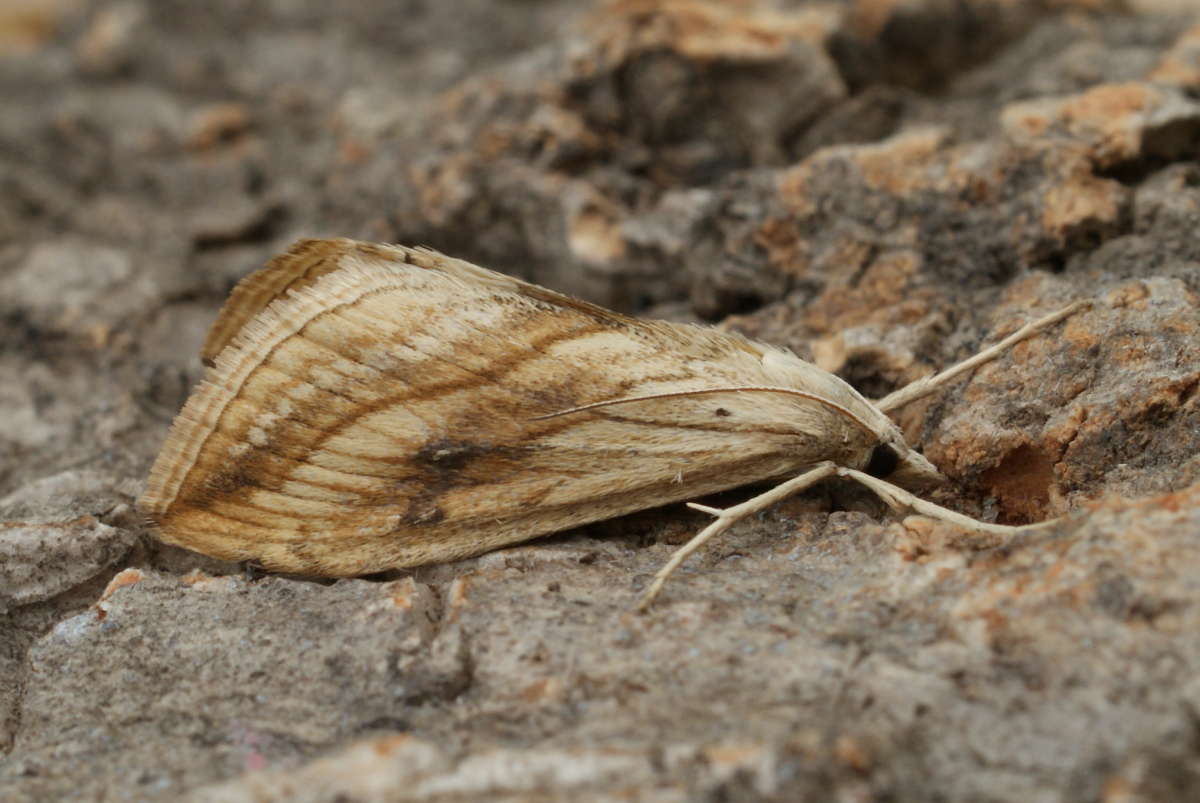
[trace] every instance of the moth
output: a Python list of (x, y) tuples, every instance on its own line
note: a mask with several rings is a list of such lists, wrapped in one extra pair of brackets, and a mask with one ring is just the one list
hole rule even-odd
[(943, 481), (938, 470), (908, 444), (886, 412), (927, 393), (1079, 309), (1079, 303), (1033, 322), (970, 360), (872, 403), (842, 380), (779, 348), (702, 326), (636, 319), (422, 248), (312, 239), (301, 241), (235, 287), (203, 345), (208, 371), (173, 423), (138, 504), (165, 541), (222, 559), (256, 562), (268, 570), (319, 576), (350, 576), (463, 558), (599, 520), (763, 481), (787, 479), (770, 491), (726, 510), (694, 505), (716, 518), (663, 567), (641, 600), (649, 605), (670, 573), (695, 549), (742, 518), (829, 476), (852, 477), (898, 509), (909, 509), (978, 530), (1009, 533), (1013, 528), (977, 521), (921, 499), (909, 491)]

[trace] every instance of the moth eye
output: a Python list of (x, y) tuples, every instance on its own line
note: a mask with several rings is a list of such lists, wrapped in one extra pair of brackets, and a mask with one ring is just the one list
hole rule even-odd
[(899, 454), (889, 445), (881, 442), (873, 449), (867, 465), (864, 472), (876, 478), (886, 478), (895, 470), (899, 462)]
[(724, 408), (717, 408), (715, 411), (715, 415), (719, 417), (727, 417), (731, 415), (730, 411)]

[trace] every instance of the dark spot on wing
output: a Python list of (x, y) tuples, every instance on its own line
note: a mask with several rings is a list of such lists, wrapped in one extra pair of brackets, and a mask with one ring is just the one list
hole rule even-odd
[(470, 441), (447, 438), (438, 438), (427, 442), (414, 454), (412, 463), (419, 473), (417, 477), (409, 477), (403, 482), (410, 487), (406, 495), (411, 494), (409, 508), (403, 518), (404, 523), (411, 526), (431, 526), (442, 522), (446, 515), (441, 504), (443, 494), (456, 488), (484, 485), (497, 481), (518, 464), (524, 451), (518, 447), (506, 446), (484, 441)]
[(442, 438), (426, 442), (414, 457), (414, 462), (440, 474), (446, 474), (462, 470), (470, 461), (493, 451), (491, 444)]

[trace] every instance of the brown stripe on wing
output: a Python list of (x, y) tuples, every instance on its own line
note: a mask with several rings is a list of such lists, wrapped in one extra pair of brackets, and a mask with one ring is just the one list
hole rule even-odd
[[(503, 388), (503, 376), (528, 360), (544, 357), (543, 351), (555, 343), (604, 331), (600, 326), (591, 325), (577, 330), (550, 332), (533, 343), (534, 348), (527, 352), (513, 352), (509, 357), (494, 359), (495, 370), (486, 383), (475, 375), (424, 384), (416, 388), (408, 386), (397, 392), (369, 399), (355, 399), (314, 384), (324, 399), (307, 402), (295, 416), (308, 432), (288, 426), (293, 417), (280, 417), (275, 423), (286, 432), (271, 432), (271, 441), (283, 435), (288, 442), (288, 459), (296, 463), (312, 463), (312, 456), (331, 448), (328, 442), (355, 429), (370, 429), (364, 418), (384, 410), (413, 404), (432, 405), (447, 395), (494, 384)], [(273, 408), (257, 407), (259, 394), (246, 392), (254, 383), (254, 374), (264, 370), (295, 378), (264, 361), (245, 381), (242, 393), (222, 411), (215, 427), (210, 431), (195, 463), (184, 478), (171, 506), (207, 507), (220, 501), (233, 502), (236, 495), (224, 475), (235, 476), (243, 481), (248, 477), (255, 477), (259, 486), (270, 475), (269, 466), (277, 460), (265, 449), (250, 447), (232, 463), (224, 458), (229, 446), (247, 442), (255, 418), (254, 413), (271, 413)], [(537, 427), (539, 437), (577, 425), (573, 422), (563, 421)], [(511, 416), (516, 417), (527, 399), (517, 394), (515, 388), (507, 388), (503, 393), (515, 395)], [(478, 416), (478, 407), (461, 410), (462, 429), (472, 429), (466, 420)], [(393, 461), (397, 469), (411, 465), (415, 455), (399, 453)], [(611, 390), (616, 395), (625, 391), (624, 383), (617, 383)], [(383, 440), (392, 436), (377, 429), (372, 433)], [(335, 405), (330, 403), (334, 397), (345, 404)], [(322, 360), (312, 360), (311, 365), (324, 364)]]
[(201, 350), (202, 361), (207, 365), (212, 365), (218, 355), (248, 322), (274, 301), (285, 296), (288, 291), (312, 285), (321, 277), (338, 269), (342, 257), (346, 254), (360, 249), (360, 244), (348, 239), (303, 239), (293, 244), (285, 253), (275, 256), (262, 268), (244, 278), (234, 287), (209, 331)]

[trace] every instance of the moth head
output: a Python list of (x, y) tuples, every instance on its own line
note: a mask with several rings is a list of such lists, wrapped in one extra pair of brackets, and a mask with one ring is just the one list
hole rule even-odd
[(839, 377), (824, 371), (786, 351), (764, 348), (761, 359), (764, 372), (781, 386), (778, 390), (807, 396), (814, 401), (839, 413), (866, 437), (863, 450), (842, 457), (855, 465), (850, 466), (876, 477), (911, 490), (923, 490), (946, 482), (946, 478), (922, 455), (909, 446), (900, 430), (888, 416)]

